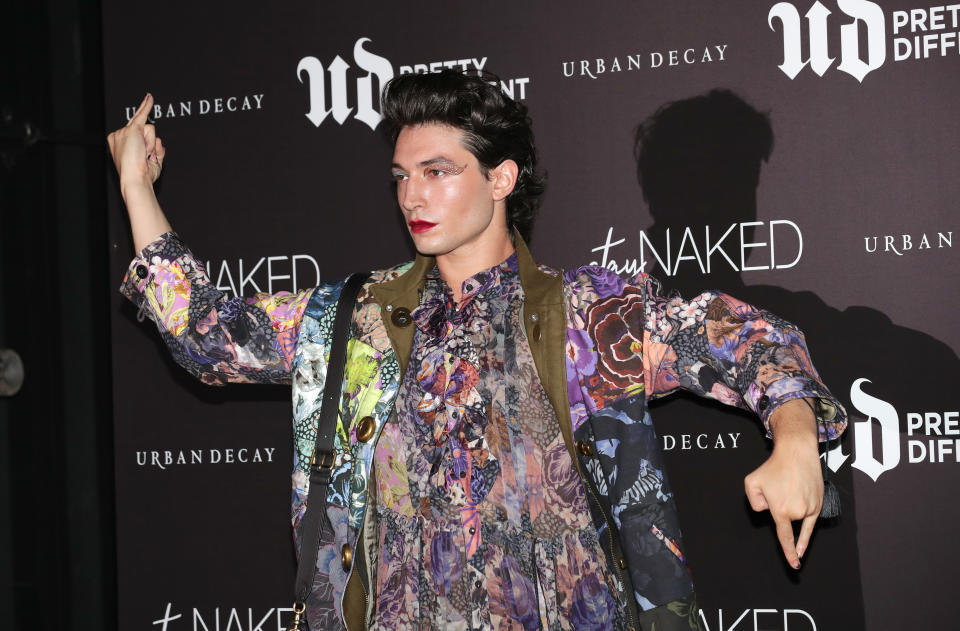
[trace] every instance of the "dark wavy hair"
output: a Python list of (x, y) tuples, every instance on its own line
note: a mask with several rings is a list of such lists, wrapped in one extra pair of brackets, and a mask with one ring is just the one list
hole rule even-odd
[(544, 185), (544, 178), (536, 170), (537, 159), (531, 122), (525, 106), (507, 97), (499, 87), (499, 80), (490, 74), (480, 77), (466, 75), (456, 70), (446, 69), (436, 73), (399, 75), (387, 83), (382, 95), (382, 112), (387, 131), (394, 143), (403, 127), (434, 123), (452, 126), (464, 132), (464, 146), (477, 158), (484, 175), (508, 158), (518, 164), (518, 176), (514, 189), (506, 199), (508, 225), (516, 228), (524, 239), (529, 241)]

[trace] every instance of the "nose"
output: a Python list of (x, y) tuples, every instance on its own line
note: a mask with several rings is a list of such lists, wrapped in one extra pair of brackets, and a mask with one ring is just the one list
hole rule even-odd
[(417, 182), (415, 177), (410, 177), (398, 183), (397, 187), (398, 203), (403, 210), (410, 212), (422, 207), (424, 202), (423, 189), (419, 182)]

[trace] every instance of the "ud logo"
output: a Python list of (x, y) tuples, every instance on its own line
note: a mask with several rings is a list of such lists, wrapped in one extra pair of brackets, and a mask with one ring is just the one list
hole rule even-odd
[[(901, 453), (899, 429), (899, 419), (896, 409), (889, 403), (864, 392), (861, 388), (862, 384), (871, 383), (868, 379), (860, 378), (852, 384), (850, 392), (851, 403), (862, 413), (867, 416), (867, 420), (853, 422), (855, 458), (851, 466), (865, 473), (874, 481), (883, 473), (896, 467), (900, 462)], [(839, 443), (826, 454), (827, 461), (832, 471), (837, 471), (849, 456), (842, 453), (842, 447)], [(875, 445), (873, 425), (874, 421), (880, 425), (879, 436), (880, 440), (879, 451)]]
[[(838, 9), (854, 20), (840, 27), (841, 61), (836, 69), (851, 75), (861, 82), (867, 74), (881, 66), (886, 58), (885, 31), (885, 17), (883, 11), (876, 3), (865, 0), (837, 0)], [(776, 30), (773, 21), (779, 19), (783, 28), (784, 60), (779, 67), (792, 81), (807, 64), (819, 76), (823, 76), (836, 59), (829, 56), (828, 41), (828, 17), (832, 12), (817, 0), (805, 14), (808, 30), (808, 56), (804, 60), (802, 56), (802, 29), (800, 16), (794, 5), (788, 2), (778, 2), (768, 12), (768, 24), (772, 30)], [(859, 35), (862, 22), (867, 38), (866, 59), (861, 59)]]
[[(306, 116), (317, 128), (330, 114), (340, 126), (347, 120), (353, 110), (348, 104), (349, 93), (347, 71), (351, 66), (337, 54), (326, 69), (316, 57), (308, 56), (301, 59), (297, 67), (298, 80), (303, 83), (305, 73), (309, 84), (310, 109)], [(356, 119), (375, 129), (382, 119), (379, 109), (379, 95), (381, 87), (394, 76), (392, 64), (385, 58), (365, 50), (362, 44), (372, 41), (368, 38), (359, 38), (354, 45), (353, 58), (358, 68), (367, 74), (356, 79)], [(378, 85), (374, 87), (374, 76)], [(328, 107), (328, 87), (330, 103)]]

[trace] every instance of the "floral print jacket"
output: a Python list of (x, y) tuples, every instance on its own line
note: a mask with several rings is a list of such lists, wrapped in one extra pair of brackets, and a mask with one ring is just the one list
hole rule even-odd
[[(686, 568), (677, 512), (646, 402), (681, 388), (756, 412), (765, 424), (775, 409), (792, 398), (816, 399), (821, 440), (836, 438), (846, 427), (846, 413), (820, 380), (810, 360), (801, 331), (784, 320), (718, 292), (706, 292), (690, 300), (663, 295), (657, 281), (643, 273), (627, 281), (603, 268), (585, 267), (563, 273), (536, 265), (520, 237), (514, 239), (524, 294), (523, 323), (536, 366), (589, 499), (592, 518), (627, 608), (631, 627), (662, 630), (698, 628), (692, 581)], [(156, 325), (178, 363), (205, 383), (291, 383), (294, 421), (293, 523), (295, 536), (306, 509), (310, 463), (325, 380), (333, 317), (342, 281), (300, 292), (227, 299), (209, 280), (204, 269), (175, 233), (167, 233), (148, 245), (131, 264), (121, 289)], [(378, 545), (373, 493), (368, 493), (374, 451), (382, 429), (394, 408), (413, 342), (412, 316), (433, 258), (419, 257), (413, 262), (373, 274), (358, 296), (352, 324), (335, 449), (337, 457), (326, 503), (334, 534), (322, 541), (308, 614), (310, 629), (362, 629), (371, 620), (375, 605), (370, 597)]]

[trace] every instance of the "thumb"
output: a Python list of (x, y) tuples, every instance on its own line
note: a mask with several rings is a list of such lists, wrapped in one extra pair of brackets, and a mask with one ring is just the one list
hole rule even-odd
[(752, 509), (757, 512), (768, 510), (769, 506), (761, 488), (752, 475), (746, 477), (744, 481), (745, 493)]

